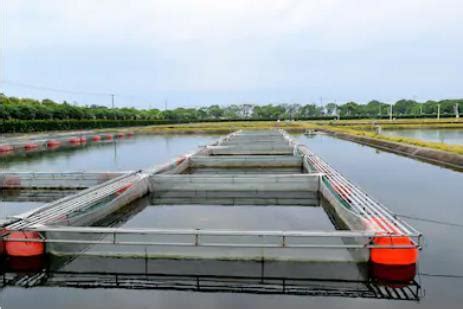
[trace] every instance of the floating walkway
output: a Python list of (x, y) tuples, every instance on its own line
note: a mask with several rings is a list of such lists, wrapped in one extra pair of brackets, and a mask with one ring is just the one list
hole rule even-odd
[[(109, 180), (101, 182), (100, 175), (73, 175), (88, 185), (95, 184), (82, 191), (10, 219), (3, 229), (3, 246), (6, 254), (12, 256), (48, 254), (60, 256), (82, 254), (120, 257), (161, 258), (256, 260), (284, 261), (369, 263), (375, 276), (387, 280), (412, 280), (415, 273), (421, 234), (345, 178), (306, 147), (299, 144), (282, 130), (238, 131), (223, 137), (216, 142), (154, 168), (111, 176)], [(293, 205), (313, 207), (321, 204), (336, 228), (332, 230), (289, 230), (197, 229), (124, 228), (91, 226), (109, 215), (149, 193), (152, 204), (175, 205), (203, 204), (218, 205)], [(23, 184), (38, 186), (39, 180), (16, 175)], [(44, 184), (53, 185), (53, 177), (43, 177)]]

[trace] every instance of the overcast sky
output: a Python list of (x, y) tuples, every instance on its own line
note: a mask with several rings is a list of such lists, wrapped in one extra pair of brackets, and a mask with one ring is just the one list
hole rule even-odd
[(167, 98), (169, 107), (206, 105), (210, 104), (295, 102), (302, 103), (356, 100), (362, 102), (374, 99), (390, 101), (402, 98), (431, 99), (463, 97), (463, 1), (459, 0), (319, 0), (292, 1), (288, 0), (162, 0), (74, 0), (1, 0), (1, 54), (0, 80), (9, 82), (0, 84), (0, 91), (10, 95), (73, 101), (83, 104), (110, 104), (110, 96), (61, 93), (40, 89), (21, 87), (10, 82), (42, 87), (101, 93), (115, 93), (117, 106), (154, 107), (163, 108)]

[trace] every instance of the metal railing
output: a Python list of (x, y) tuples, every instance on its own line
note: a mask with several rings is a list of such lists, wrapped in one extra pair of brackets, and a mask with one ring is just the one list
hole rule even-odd
[(350, 182), (332, 167), (311, 151), (304, 145), (299, 144), (283, 131), (282, 133), (290, 142), (294, 147), (294, 153), (301, 155), (306, 162), (316, 171), (324, 174), (322, 178), (330, 188), (331, 191), (336, 194), (339, 199), (349, 206), (353, 214), (363, 219), (366, 227), (372, 229), (373, 231), (387, 235), (399, 235), (413, 237), (417, 238), (419, 243), (422, 235), (413, 227), (404, 221), (398, 218), (395, 214), (380, 203), (372, 198), (357, 186)]
[[(36, 225), (28, 227), (28, 231), (35, 231), (40, 232), (46, 237), (40, 238), (7, 238), (12, 242), (27, 242), (69, 244), (102, 245), (153, 246), (200, 247), (272, 248), (301, 248), (346, 249), (393, 248), (414, 248), (414, 245), (378, 245), (371, 242), (371, 238), (376, 236), (373, 231), (298, 231), (232, 230), (192, 229), (163, 229), (137, 228), (133, 229), (123, 228), (89, 227), (76, 227), (66, 226), (60, 227)], [(356, 239), (356, 243), (316, 243), (316, 239), (345, 239), (349, 238)], [(140, 240), (140, 236), (173, 236), (167, 241)], [(100, 235), (105, 239), (85, 239), (85, 234), (92, 236)], [(131, 236), (136, 240), (121, 240), (121, 236)], [(190, 236), (189, 242), (175, 236)], [(391, 235), (387, 236), (393, 238), (402, 235)], [(218, 238), (221, 242), (211, 241)], [(230, 239), (226, 237), (239, 237)]]

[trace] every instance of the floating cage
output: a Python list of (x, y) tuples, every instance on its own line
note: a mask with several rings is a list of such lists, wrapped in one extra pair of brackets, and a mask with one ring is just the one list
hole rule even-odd
[[(324, 263), (353, 263), (357, 265), (368, 265), (379, 278), (386, 279), (412, 281), (415, 273), (421, 234), (353, 184), (304, 146), (298, 144), (282, 130), (238, 131), (224, 137), (212, 144), (160, 166), (145, 170), (123, 174), (30, 212), (16, 216), (11, 224), (7, 225), (4, 242), (12, 244), (38, 243), (45, 244), (44, 251), (52, 256), (68, 256), (81, 255), (124, 258), (155, 259), (274, 261)], [(330, 228), (321, 230), (308, 227), (304, 229), (278, 228), (278, 223), (265, 229), (230, 225), (224, 220), (224, 227), (209, 228), (205, 225), (183, 226), (176, 228), (161, 226), (128, 227), (122, 226), (100, 226), (100, 222), (134, 201), (149, 194), (149, 207), (172, 206), (194, 207), (201, 205), (231, 207), (261, 206), (261, 215), (270, 207), (296, 207), (317, 208), (323, 211), (332, 224)], [(11, 232), (34, 231), (38, 237), (13, 237)], [(247, 217), (246, 211), (241, 211), (241, 220)]]

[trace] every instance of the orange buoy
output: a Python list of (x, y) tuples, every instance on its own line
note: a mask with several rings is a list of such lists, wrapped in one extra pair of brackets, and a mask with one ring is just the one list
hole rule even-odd
[[(418, 249), (414, 247), (414, 243), (409, 237), (405, 236), (378, 236), (373, 238), (372, 243), (379, 246), (386, 246), (389, 248), (371, 248), (370, 253), (370, 261), (373, 263), (385, 265), (407, 265), (416, 264), (418, 260)], [(399, 248), (401, 247), (410, 247), (408, 248)]]
[(53, 140), (48, 140), (47, 143), (47, 147), (50, 148), (55, 148), (60, 146), (61, 142), (57, 140), (51, 139)]
[(91, 139), (93, 142), (97, 142), (101, 140), (101, 137), (98, 135), (96, 135), (91, 138)]
[(4, 153), (11, 152), (13, 151), (13, 147), (10, 145), (0, 145), (0, 153)]
[(386, 218), (379, 218), (373, 217), (367, 222), (373, 229), (377, 230), (376, 235), (372, 240), (372, 244), (378, 246), (387, 247), (383, 248), (374, 247), (370, 249), (370, 266), (372, 274), (375, 278), (385, 281), (409, 281), (413, 279), (416, 273), (416, 266), (419, 257), (418, 250), (414, 241), (409, 236), (401, 236), (400, 232), (396, 226)]
[[(41, 240), (40, 233), (36, 232), (26, 231), (16, 231), (8, 234), (5, 239), (5, 251), (8, 256), (21, 257), (27, 257), (43, 255), (45, 252), (45, 246), (43, 242), (32, 242), (26, 240)], [(21, 241), (23, 239), (26, 241)]]

